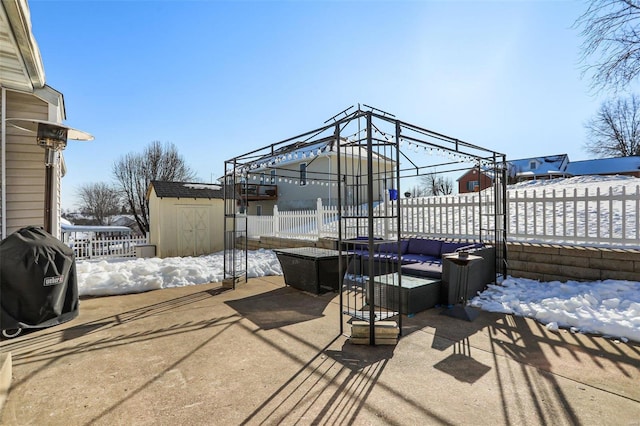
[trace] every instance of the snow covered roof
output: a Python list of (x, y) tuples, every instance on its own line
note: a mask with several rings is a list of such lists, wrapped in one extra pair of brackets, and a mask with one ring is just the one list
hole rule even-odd
[(634, 173), (640, 173), (640, 156), (630, 156), (628, 157), (621, 157), (597, 159), (572, 162), (569, 163), (566, 171), (574, 176), (587, 175), (621, 174), (636, 172)]
[(567, 154), (562, 154), (558, 155), (527, 158), (507, 161), (510, 175), (513, 176), (522, 176), (533, 177), (555, 175), (561, 175), (565, 173), (569, 162)]

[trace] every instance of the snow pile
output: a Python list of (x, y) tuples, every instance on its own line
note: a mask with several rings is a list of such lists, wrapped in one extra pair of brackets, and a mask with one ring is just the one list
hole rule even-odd
[(640, 282), (609, 280), (593, 282), (583, 282), (569, 281), (565, 283), (555, 282), (541, 282), (521, 278), (515, 279), (511, 277), (503, 281), (501, 285), (493, 285), (472, 300), (471, 305), (487, 311), (505, 313), (533, 318), (544, 324), (551, 330), (556, 330), (560, 327), (570, 328), (572, 332), (595, 333), (610, 337), (618, 337), (624, 340), (629, 339), (640, 342)]
[[(135, 259), (127, 260), (120, 259), (76, 261), (79, 291), (80, 296), (102, 296), (143, 292), (157, 289), (177, 287), (215, 282), (221, 282), (223, 278), (223, 252), (197, 257), (187, 257)], [(255, 277), (273, 275), (283, 275), (276, 255), (271, 251), (261, 249), (248, 252), (249, 263), (247, 273), (250, 278)]]

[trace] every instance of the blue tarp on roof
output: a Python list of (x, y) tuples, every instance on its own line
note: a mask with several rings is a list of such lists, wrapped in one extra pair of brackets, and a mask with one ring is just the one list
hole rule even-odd
[(567, 172), (574, 176), (600, 174), (620, 174), (640, 171), (640, 156), (631, 156), (629, 157), (621, 157), (597, 159), (572, 162), (567, 166)]

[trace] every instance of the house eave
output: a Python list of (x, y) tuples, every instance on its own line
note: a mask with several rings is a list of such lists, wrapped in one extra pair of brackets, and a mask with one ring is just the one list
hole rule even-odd
[[(17, 48), (16, 53), (26, 75), (25, 80), (21, 83), (30, 85), (32, 90), (41, 88), (45, 86), (45, 74), (44, 67), (40, 51), (32, 31), (30, 13), (29, 7), (26, 0), (3, 0), (2, 3), (8, 21), (10, 33)], [(2, 84), (6, 87), (12, 87), (6, 81)], [(17, 80), (14, 85), (21, 86)], [(24, 87), (14, 87), (17, 89), (24, 89)]]

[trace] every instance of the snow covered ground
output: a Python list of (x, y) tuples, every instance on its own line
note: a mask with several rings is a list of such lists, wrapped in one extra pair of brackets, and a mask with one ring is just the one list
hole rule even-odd
[[(528, 279), (508, 278), (500, 286), (493, 285), (471, 301), (472, 305), (487, 311), (508, 313), (535, 318), (552, 330), (556, 330), (560, 327), (569, 328), (575, 332), (595, 333), (620, 339), (624, 341), (628, 339), (640, 342), (640, 282), (621, 281), (549, 283), (542, 283)], [(77, 261), (77, 268), (80, 296), (99, 296), (142, 292), (150, 290), (223, 281), (223, 256), (220, 252), (206, 256), (162, 259), (156, 258), (127, 260)], [(258, 250), (248, 252), (248, 277), (254, 277), (283, 274), (276, 256), (271, 250)]]

